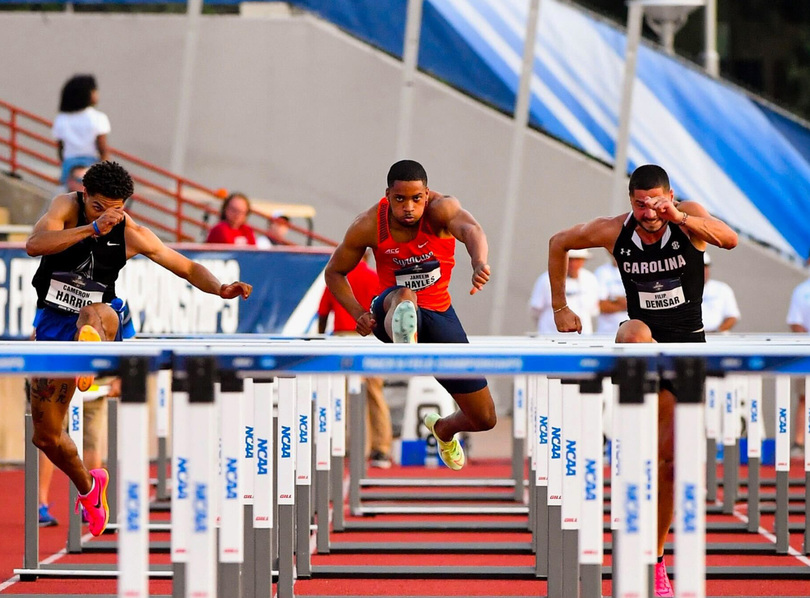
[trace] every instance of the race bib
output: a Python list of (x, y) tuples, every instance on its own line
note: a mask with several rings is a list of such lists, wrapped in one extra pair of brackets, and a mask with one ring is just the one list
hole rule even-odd
[(54, 308), (72, 313), (78, 313), (85, 305), (102, 302), (106, 285), (89, 279), (79, 274), (64, 272), (57, 272), (52, 275), (49, 288), (45, 300), (46, 305)]
[(434, 259), (412, 265), (406, 267), (395, 271), (396, 284), (415, 291), (418, 291), (429, 287), (436, 283), (441, 277), (440, 261)]
[(686, 303), (682, 286), (679, 278), (667, 279), (650, 282), (636, 282), (641, 309), (650, 310), (662, 310), (675, 308)]

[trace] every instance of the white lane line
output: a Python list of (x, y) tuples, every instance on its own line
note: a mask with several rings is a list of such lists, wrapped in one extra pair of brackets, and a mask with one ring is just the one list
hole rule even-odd
[[(40, 562), (40, 565), (44, 565), (51, 564), (62, 558), (62, 557), (67, 554), (66, 548), (61, 550), (53, 554)], [(9, 587), (19, 582), (21, 578), (17, 575), (15, 575), (0, 584), (0, 592), (2, 592)], [(81, 538), (82, 543), (90, 540), (93, 536), (89, 532)]]
[[(810, 567), (810, 559), (789, 545), (788, 548), (788, 554), (794, 557), (806, 566)], [(772, 543), (776, 545), (777, 538), (771, 533), (762, 527), (758, 527), (758, 533)], [(748, 517), (740, 512), (735, 508), (733, 513), (736, 518), (747, 524), (748, 522)]]

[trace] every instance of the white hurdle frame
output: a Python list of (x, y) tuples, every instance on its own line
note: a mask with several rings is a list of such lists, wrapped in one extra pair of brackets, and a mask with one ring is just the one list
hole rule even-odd
[[(257, 349), (243, 348), (238, 352), (239, 368), (242, 375), (250, 375), (254, 372), (281, 374), (312, 374), (339, 371), (398, 374), (404, 371), (449, 374), (489, 372), (491, 367), (496, 374), (547, 371), (557, 375), (590, 376), (590, 372), (605, 372), (608, 365), (612, 368), (619, 359), (610, 351), (577, 348), (571, 352), (549, 353), (546, 349), (532, 350), (522, 346), (503, 349), (490, 350), (483, 354), (466, 346), (463, 353), (456, 347), (431, 347), (433, 356), (429, 359), (419, 358), (419, 353), (410, 348), (382, 347), (378, 350), (357, 353), (343, 348), (326, 354), (308, 347), (300, 349), (288, 345)], [(790, 355), (791, 361), (788, 371), (805, 373), (810, 367), (807, 363), (810, 352), (807, 347), (793, 348), (790, 352), (779, 346), (776, 351), (750, 351), (746, 353), (745, 349), (722, 347), (715, 351), (686, 346), (673, 349), (669, 347), (635, 347), (623, 349), (623, 360), (635, 358), (671, 370), (673, 360), (697, 354), (717, 369), (726, 367), (731, 371), (750, 371), (754, 369), (779, 371), (781, 360)], [(237, 357), (232, 347), (217, 351), (206, 350), (207, 358), (193, 353), (182, 355), (185, 364), (196, 363), (188, 360), (199, 359), (218, 364), (220, 371), (236, 371)], [(191, 375), (189, 382), (201, 392), (193, 391), (193, 402), (190, 408), (194, 412), (195, 403), (206, 403), (205, 396), (212, 391), (202, 391), (211, 377), (201, 376)], [(95, 360), (104, 347), (58, 348), (69, 356), (73, 354), (92, 355)], [(210, 469), (197, 462), (197, 472), (192, 464), (192, 474), (211, 475)], [(623, 437), (623, 462), (626, 474), (630, 449)], [(628, 558), (625, 547), (626, 532), (622, 542), (622, 557), (632, 568), (632, 559)], [(199, 518), (202, 505), (196, 504), (195, 514)], [(206, 367), (196, 369), (197, 373), (206, 372)], [(295, 429), (294, 412), (290, 430)], [(617, 580), (624, 584), (624, 578), (621, 574)], [(765, 356), (748, 359), (748, 355)], [(49, 362), (47, 371), (54, 372)], [(796, 361), (796, 354), (805, 361)], [(442, 365), (446, 355), (448, 365)], [(284, 592), (279, 584), (279, 596)], [(280, 412), (279, 427), (283, 426)], [(642, 551), (645, 543), (639, 541)], [(308, 362), (307, 368), (299, 365)], [(284, 496), (279, 489), (279, 499)], [(13, 350), (19, 352), (19, 344)], [(785, 456), (777, 454), (777, 460)], [(291, 503), (295, 505), (293, 492)], [(643, 571), (639, 576), (644, 581)], [(273, 356), (265, 359), (270, 352)], [(620, 418), (626, 425), (624, 416)]]

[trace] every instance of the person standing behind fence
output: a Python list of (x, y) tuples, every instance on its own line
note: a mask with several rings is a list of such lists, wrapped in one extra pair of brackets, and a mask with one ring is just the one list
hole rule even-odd
[(249, 201), (246, 195), (238, 192), (233, 192), (225, 199), (222, 205), (220, 215), (220, 222), (210, 230), (206, 240), (207, 243), (216, 243), (240, 245), (256, 245), (256, 239), (252, 227), (246, 222), (251, 210)]
[(108, 160), (107, 137), (111, 130), (110, 122), (108, 116), (95, 108), (99, 95), (94, 75), (82, 74), (74, 76), (66, 82), (62, 89), (59, 110), (52, 127), (52, 135), (57, 141), (57, 151), (61, 166), (60, 183), (66, 184), (71, 169), (76, 166), (90, 166), (96, 162)]
[(627, 310), (627, 302), (625, 292), (620, 273), (616, 264), (615, 258), (611, 254), (610, 261), (597, 268), (594, 272), (599, 288), (599, 314), (597, 318), (596, 334), (614, 336), (622, 322), (628, 319)]
[[(592, 316), (598, 314), (598, 284), (594, 274), (584, 268), (585, 261), (591, 257), (591, 252), (587, 250), (570, 251), (567, 273), (566, 296), (567, 301), (577, 313), (582, 314), (582, 334), (593, 334)], [(557, 330), (554, 321), (551, 298), (551, 290), (548, 272), (543, 272), (535, 283), (529, 303), (531, 315), (536, 325), (536, 330), (539, 335), (557, 334)]]
[[(390, 468), (392, 463), (391, 452), (393, 437), (390, 411), (383, 394), (383, 379), (378, 377), (366, 377), (365, 381), (367, 398), (366, 425), (367, 434), (365, 451), (371, 467)], [(330, 289), (325, 288), (318, 310), (319, 321), (318, 332), (322, 334), (326, 332), (327, 322), (330, 313), (334, 313), (333, 332), (336, 336), (357, 336), (356, 323), (350, 314), (335, 298)], [(369, 310), (376, 290), (379, 284), (379, 280), (375, 270), (368, 265), (370, 252), (367, 252), (364, 259), (346, 276), (355, 297), (364, 309)]]
[(704, 252), (703, 322), (706, 333), (720, 333), (730, 331), (736, 324), (741, 316), (733, 289), (726, 283), (710, 278), (711, 260), (708, 252)]

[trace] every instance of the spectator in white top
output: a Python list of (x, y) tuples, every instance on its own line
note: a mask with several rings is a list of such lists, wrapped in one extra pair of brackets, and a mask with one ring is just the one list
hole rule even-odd
[[(592, 255), (589, 249), (568, 250), (568, 264), (566, 286), (566, 300), (569, 307), (580, 316), (582, 323), (582, 334), (593, 334), (593, 325), (592, 318), (599, 313), (599, 292), (597, 280), (593, 273), (583, 268), (585, 261)], [(544, 272), (536, 281), (529, 303), (531, 314), (537, 326), (537, 332), (542, 335), (559, 334), (555, 323), (551, 299), (551, 291), (548, 272)]]
[(597, 268), (594, 272), (599, 286), (599, 314), (597, 318), (596, 334), (615, 336), (621, 323), (629, 319), (627, 312), (627, 303), (624, 286), (614, 257), (610, 254), (610, 261)]
[(108, 159), (107, 136), (111, 130), (109, 118), (94, 107), (98, 101), (98, 91), (95, 78), (91, 75), (76, 75), (65, 83), (62, 89), (59, 112), (53, 123), (52, 134), (57, 141), (58, 147), (57, 152), (62, 165), (60, 180), (62, 184), (66, 183), (71, 169), (77, 166), (90, 166), (96, 162)]
[[(796, 286), (792, 294), (787, 316), (787, 323), (790, 328), (791, 332), (807, 334), (810, 330), (810, 278)], [(804, 442), (805, 408), (806, 395), (801, 393), (795, 414), (794, 437), (791, 449), (791, 456), (802, 457), (805, 448)], [(807, 258), (806, 265), (810, 266), (810, 257)]]
[(740, 313), (733, 290), (728, 284), (710, 278), (711, 259), (708, 252), (704, 252), (704, 284), (702, 313), (705, 332), (709, 333), (730, 331), (736, 324), (740, 318)]
[[(787, 315), (787, 323), (791, 331), (797, 333), (808, 333), (810, 330), (810, 278), (797, 286), (793, 291)], [(810, 265), (810, 258), (808, 258), (807, 265)]]

